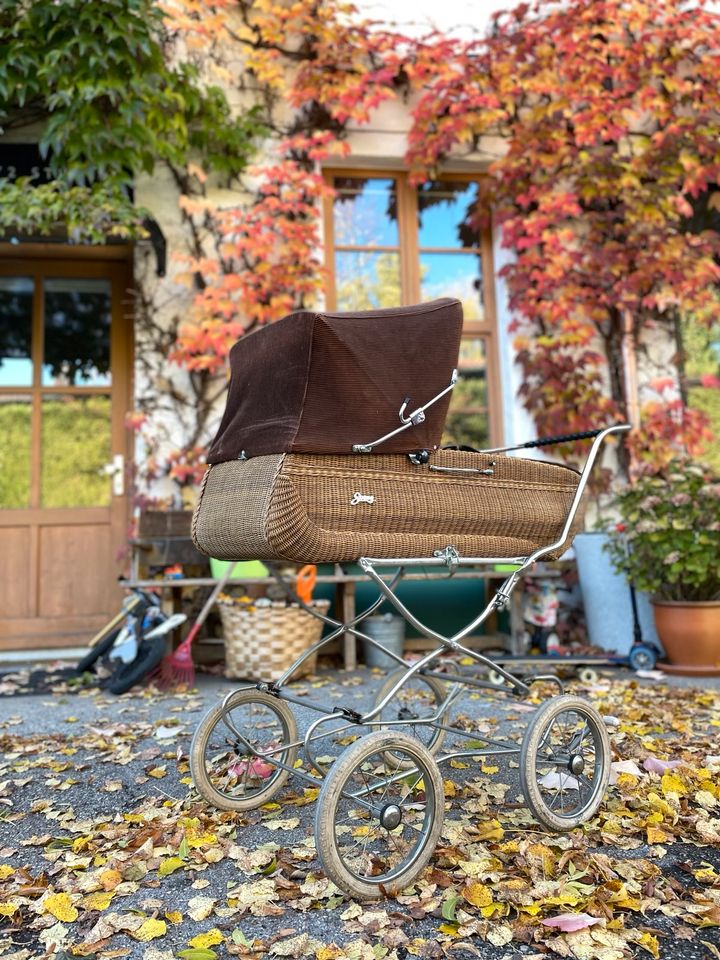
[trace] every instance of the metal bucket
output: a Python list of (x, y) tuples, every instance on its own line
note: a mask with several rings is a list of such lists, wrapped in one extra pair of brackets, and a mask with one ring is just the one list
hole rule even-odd
[[(359, 629), (371, 637), (390, 651), (400, 656), (403, 656), (405, 636), (405, 620), (401, 617), (388, 613), (380, 616), (369, 617), (359, 624)], [(368, 642), (363, 639), (363, 652), (365, 664), (370, 668), (375, 667), (387, 671), (397, 668), (400, 664)]]

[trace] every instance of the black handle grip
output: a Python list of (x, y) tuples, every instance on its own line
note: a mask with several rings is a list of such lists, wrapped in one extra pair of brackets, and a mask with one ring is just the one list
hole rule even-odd
[(522, 448), (531, 448), (538, 447), (560, 443), (593, 438), (599, 435), (605, 428), (595, 430), (557, 436), (539, 439), (527, 442), (521, 445)]

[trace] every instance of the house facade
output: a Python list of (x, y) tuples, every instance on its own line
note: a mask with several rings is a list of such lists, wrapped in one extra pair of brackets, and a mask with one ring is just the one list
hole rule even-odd
[[(197, 464), (181, 462), (174, 479), (154, 464), (167, 462), (174, 448), (190, 444), (199, 448), (211, 438), (223, 408), (224, 370), (214, 379), (215, 389), (197, 399), (197, 375), (172, 361), (173, 341), (193, 303), (187, 275), (198, 271), (198, 248), (190, 242), (202, 228), (202, 207), (196, 217), (184, 206), (176, 175), (159, 163), (152, 174), (135, 178), (135, 201), (151, 213), (146, 237), (137, 243), (76, 244), (62, 232), (47, 238), (6, 233), (0, 244), (0, 537), (0, 650), (33, 650), (80, 646), (115, 612), (122, 593), (115, 580), (127, 564), (127, 546), (141, 475), (140, 493), (177, 506), (190, 506)], [(517, 399), (520, 377), (513, 351), (507, 292), (499, 273), (510, 255), (500, 244), (498, 232), (473, 216), (489, 163), (503, 152), (503, 143), (483, 140), (472, 153), (448, 157), (429, 180), (415, 186), (405, 163), (413, 104), (399, 97), (385, 99), (364, 122), (344, 127), (345, 151), (317, 164), (332, 192), (323, 200), (319, 253), (327, 274), (317, 305), (333, 310), (369, 309), (454, 296), (462, 301), (465, 319), (459, 362), (461, 379), (454, 391), (445, 440), (480, 447), (521, 442), (533, 436), (533, 425)], [(49, 176), (38, 149), (39, 132), (33, 122), (0, 135), (0, 175), (11, 182), (24, 175), (35, 185)], [(639, 343), (637, 381), (648, 384), (672, 359), (673, 345), (652, 334), (653, 344)], [(241, 206), (246, 195), (212, 177), (202, 186), (202, 199), (219, 207)], [(214, 399), (198, 430), (197, 408)], [(149, 411), (153, 412), (139, 433), (135, 429)]]
[[(11, 651), (82, 645), (115, 610), (121, 594), (115, 582), (123, 567), (132, 515), (133, 462), (148, 455), (126, 423), (153, 370), (156, 391), (164, 384), (183, 390), (186, 374), (162, 355), (150, 356), (136, 323), (137, 286), (146, 302), (156, 303), (155, 322), (180, 312), (190, 293), (178, 283), (174, 252), (183, 240), (175, 185), (161, 174), (137, 183), (137, 200), (152, 212), (163, 243), (76, 245), (63, 238), (9, 238), (0, 245), (0, 415), (4, 440), (0, 460), (0, 648)], [(463, 302), (465, 325), (459, 363), (462, 376), (450, 409), (447, 440), (479, 446), (515, 438), (519, 424), (503, 290), (496, 273), (501, 254), (490, 229), (479, 231), (470, 224), (483, 162), (449, 165), (440, 178), (416, 188), (403, 165), (408, 110), (394, 104), (378, 111), (376, 122), (350, 134), (351, 154), (321, 171), (336, 193), (323, 208), (323, 255), (328, 274), (323, 303), (328, 310), (351, 310), (417, 303), (441, 296), (456, 296)], [(32, 141), (1, 139), (0, 162), (4, 176), (43, 175), (39, 155)], [(168, 412), (166, 435), (180, 444), (183, 423)], [(173, 485), (158, 481), (157, 493), (169, 495)]]

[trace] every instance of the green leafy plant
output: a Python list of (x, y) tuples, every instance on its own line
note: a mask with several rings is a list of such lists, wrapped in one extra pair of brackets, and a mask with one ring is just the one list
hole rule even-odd
[(644, 475), (617, 495), (613, 503), (622, 517), (612, 532), (607, 549), (617, 570), (626, 574), (635, 587), (649, 593), (659, 600), (692, 602), (720, 600), (720, 477), (709, 468), (684, 457), (673, 459), (662, 472)]
[(28, 180), (0, 181), (0, 229), (38, 236), (63, 226), (71, 241), (98, 243), (109, 237), (128, 239), (145, 236), (142, 220), (148, 213), (133, 203), (133, 186), (138, 173), (150, 174), (161, 161), (184, 176), (188, 161), (197, 160), (220, 176), (233, 177), (243, 171), (264, 129), (257, 119), (257, 108), (234, 114), (221, 88), (205, 84), (195, 63), (174, 56), (173, 37), (159, 5), (150, 0), (63, 0), (62, 4), (46, 0), (0, 0), (0, 129), (18, 139), (35, 139), (35, 124), (41, 130), (39, 148), (52, 177), (47, 183), (33, 184)]

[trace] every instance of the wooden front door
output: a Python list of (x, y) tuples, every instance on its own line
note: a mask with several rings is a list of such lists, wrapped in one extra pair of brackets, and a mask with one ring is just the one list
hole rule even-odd
[(124, 464), (129, 444), (125, 421), (130, 392), (131, 323), (128, 296), (128, 264), (122, 261), (66, 259), (57, 256), (50, 259), (0, 257), (0, 649), (36, 649), (82, 645), (116, 611), (121, 594), (116, 583), (118, 554), (127, 538), (128, 505)]

